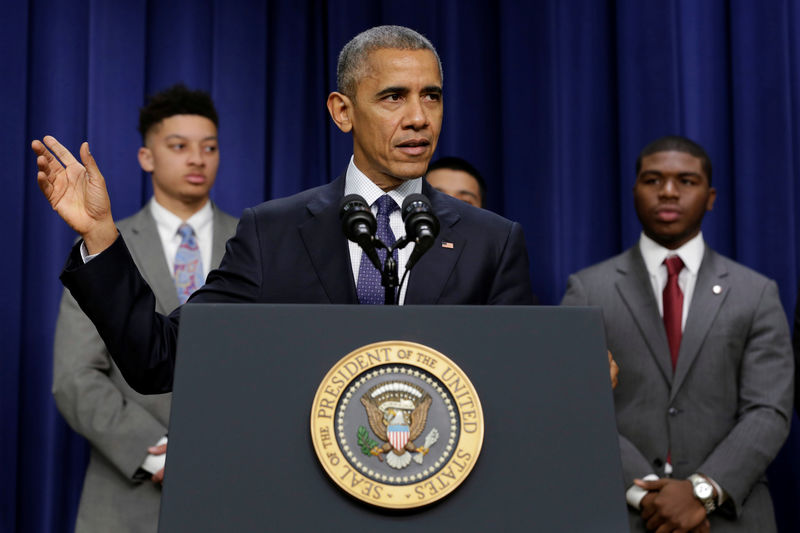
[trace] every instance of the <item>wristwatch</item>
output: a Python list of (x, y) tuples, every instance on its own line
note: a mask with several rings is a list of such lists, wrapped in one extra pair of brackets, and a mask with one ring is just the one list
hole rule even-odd
[(693, 474), (688, 477), (688, 480), (692, 483), (694, 495), (702, 504), (708, 514), (715, 510), (716, 504), (713, 494), (714, 489), (710, 482), (703, 476), (697, 474)]

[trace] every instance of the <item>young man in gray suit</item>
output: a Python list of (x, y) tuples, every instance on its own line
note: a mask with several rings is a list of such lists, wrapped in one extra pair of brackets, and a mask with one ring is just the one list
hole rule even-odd
[[(144, 396), (133, 391), (124, 381), (96, 330), (69, 292), (65, 290), (57, 323), (54, 353), (54, 377), (53, 392), (59, 409), (72, 428), (89, 440), (92, 449), (81, 498), (76, 527), (76, 532), (155, 532), (157, 527), (171, 394)], [(203, 284), (206, 272), (220, 263), (227, 239), (235, 233), (236, 219), (218, 209), (209, 199), (209, 192), (215, 180), (219, 162), (217, 133), (218, 117), (209, 94), (177, 85), (153, 96), (140, 112), (139, 129), (144, 143), (137, 154), (142, 169), (152, 174), (154, 196), (143, 209), (118, 224), (136, 264), (156, 296), (156, 310), (167, 314), (182, 303), (193, 289)]]
[(635, 208), (644, 230), (638, 243), (623, 253), (571, 276), (562, 304), (600, 306), (603, 310), (608, 346), (620, 366), (619, 385), (613, 392), (632, 531), (659, 531), (769, 532), (777, 530), (764, 471), (788, 435), (792, 411), (793, 363), (787, 323), (774, 282), (710, 249), (703, 240), (700, 224), (706, 212), (711, 210), (717, 193), (711, 186), (711, 163), (703, 148), (683, 137), (663, 137), (644, 147), (637, 161), (634, 191)]

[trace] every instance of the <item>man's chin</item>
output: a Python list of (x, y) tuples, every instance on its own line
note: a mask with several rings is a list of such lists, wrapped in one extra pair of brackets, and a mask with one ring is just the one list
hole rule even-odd
[(192, 191), (191, 192), (182, 194), (180, 198), (183, 203), (187, 205), (194, 205), (199, 203), (203, 203), (208, 200), (209, 196), (209, 191)]
[(400, 180), (405, 181), (416, 179), (423, 176), (426, 172), (430, 158), (426, 158), (423, 162), (417, 161), (412, 163), (406, 164), (394, 169), (393, 176)]
[(415, 174), (411, 175), (395, 176), (395, 178), (399, 180), (404, 182), (419, 178), (423, 175), (421, 174)]
[(684, 231), (680, 232), (676, 231), (661, 231), (657, 232), (645, 230), (645, 234), (649, 236), (654, 241), (660, 245), (668, 249), (676, 249), (678, 248), (696, 236), (700, 229), (693, 231)]

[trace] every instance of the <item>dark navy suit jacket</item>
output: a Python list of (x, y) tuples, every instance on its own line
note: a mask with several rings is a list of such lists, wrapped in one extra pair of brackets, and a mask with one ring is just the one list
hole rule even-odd
[[(209, 274), (206, 284), (191, 296), (189, 303), (293, 303), (358, 304), (347, 241), (342, 232), (339, 216), (339, 205), (344, 189), (344, 175), (331, 183), (285, 198), (269, 201), (244, 211), (235, 236), (229, 240), (220, 267)], [(423, 193), (428, 196), (441, 225), (437, 242), (419, 261), (410, 276), (404, 304), (486, 304), (497, 305), (530, 304), (532, 299), (526, 250), (521, 226), (488, 211), (476, 208), (438, 192), (423, 181)], [(77, 244), (71, 253), (61, 279), (96, 326), (128, 383), (140, 393), (159, 393), (171, 390), (180, 313), (180, 308), (167, 317), (155, 313), (152, 293), (137, 271), (122, 239), (118, 238), (112, 246), (87, 264), (83, 264)]]

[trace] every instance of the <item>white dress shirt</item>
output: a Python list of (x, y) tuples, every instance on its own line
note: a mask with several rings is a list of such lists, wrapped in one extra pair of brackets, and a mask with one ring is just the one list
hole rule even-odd
[[(395, 189), (386, 193), (356, 167), (352, 155), (346, 174), (344, 195), (357, 194), (363, 197), (370, 206), (373, 214), (377, 216), (377, 206), (373, 205), (380, 196), (387, 194), (394, 199), (399, 208), (391, 213), (389, 219), (391, 230), (398, 241), (406, 233), (400, 210), (406, 197), (412, 194), (422, 192), (422, 179), (407, 180)], [(357, 287), (361, 259), (363, 252), (356, 242), (348, 241), (353, 276)], [(413, 241), (404, 248), (398, 251), (398, 276), (401, 281), (405, 270), (405, 266), (414, 246)], [(398, 301), (401, 306), (404, 302), (405, 295), (411, 274), (409, 274), (401, 288)]]
[[(174, 275), (174, 260), (182, 238), (178, 233), (178, 229), (183, 222), (180, 218), (159, 204), (153, 197), (149, 203), (150, 212), (155, 221), (170, 275)], [(203, 280), (207, 276), (211, 262), (213, 231), (213, 211), (209, 200), (203, 207), (186, 221), (194, 230), (196, 240), (201, 253)], [(93, 259), (100, 254), (89, 254), (85, 242), (81, 242), (80, 251), (84, 264)]]
[(683, 295), (683, 304), (681, 328), (684, 329), (696, 283), (698, 271), (702, 262), (705, 246), (701, 231), (695, 237), (677, 249), (670, 250), (660, 245), (643, 233), (640, 238), (639, 245), (642, 256), (650, 278), (660, 315), (663, 317), (663, 291), (666, 285), (668, 277), (667, 268), (663, 263), (666, 258), (678, 255), (684, 263), (684, 267), (679, 274), (678, 283)]
[[(170, 275), (174, 274), (174, 262), (176, 254), (181, 242), (181, 237), (178, 233), (178, 228), (184, 223), (182, 219), (159, 204), (153, 196), (149, 203), (149, 207), (152, 215), (155, 220), (157, 228), (169, 269)], [(185, 221), (194, 231), (195, 236), (201, 255), (203, 280), (208, 275), (211, 258), (213, 219), (213, 211), (209, 200), (202, 208)]]

